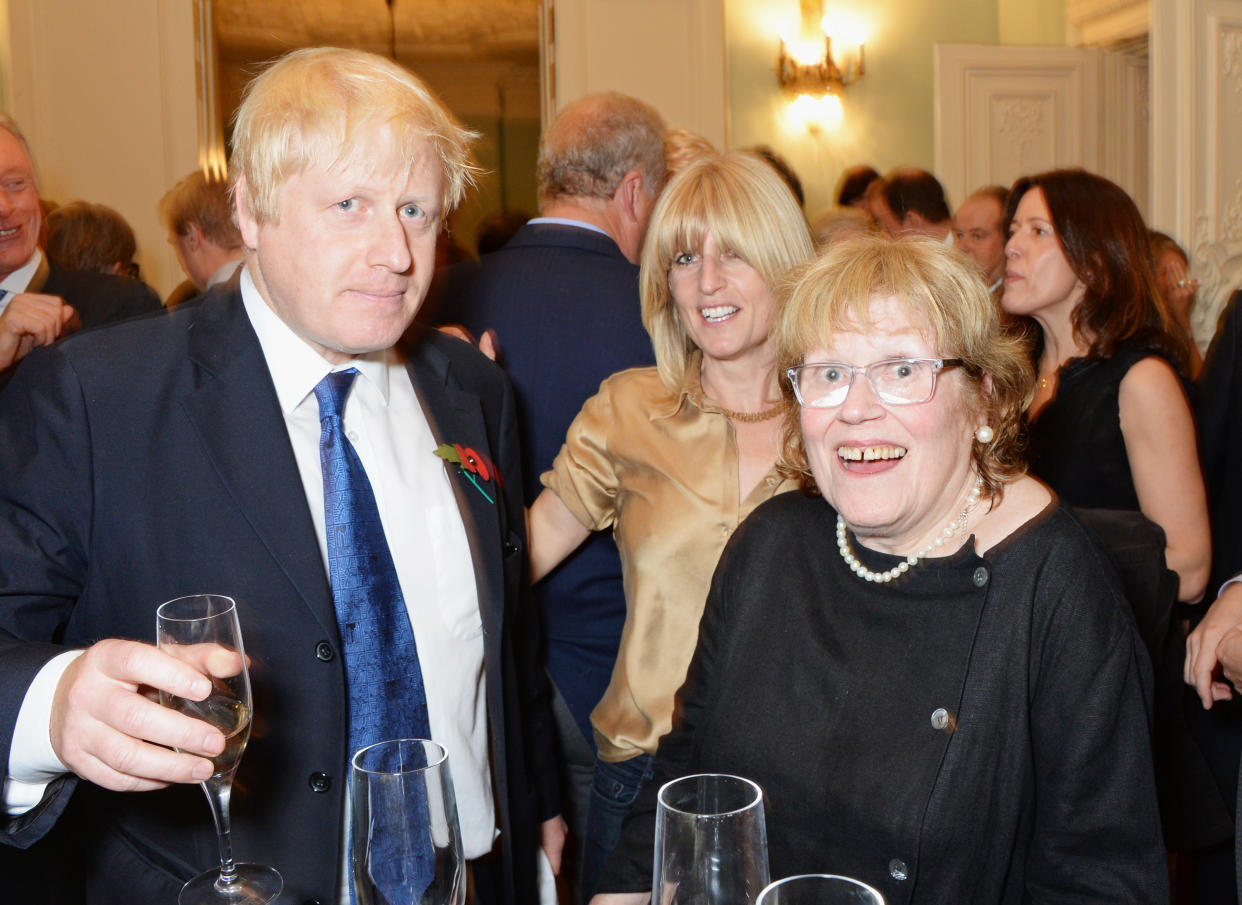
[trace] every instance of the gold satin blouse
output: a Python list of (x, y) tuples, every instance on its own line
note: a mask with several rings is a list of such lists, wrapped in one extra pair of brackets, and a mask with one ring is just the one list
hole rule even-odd
[(607, 378), (572, 423), (559, 455), (541, 480), (583, 525), (594, 531), (612, 527), (622, 563), (627, 615), (610, 684), (591, 716), (601, 759), (614, 762), (655, 751), (659, 738), (670, 730), (675, 693), (683, 683), (697, 640), (698, 626), (717, 561), (735, 528), (761, 502), (796, 485), (771, 471), (739, 502), (737, 449), (731, 421), (710, 403), (697, 404), (699, 367), (696, 359), (686, 371), (693, 376), (678, 394), (667, 390), (654, 368), (630, 369)]

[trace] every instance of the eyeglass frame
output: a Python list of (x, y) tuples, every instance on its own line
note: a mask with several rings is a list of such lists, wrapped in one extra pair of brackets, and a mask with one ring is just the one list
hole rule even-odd
[[(965, 366), (966, 362), (959, 358), (895, 357), (879, 360), (863, 366), (856, 366), (841, 362), (806, 362), (786, 369), (785, 373), (800, 407), (816, 409), (836, 408), (845, 403), (859, 373), (864, 375), (872, 392), (883, 404), (899, 406), (925, 404), (934, 398), (939, 373), (945, 369)], [(871, 369), (883, 365), (890, 365), (901, 362), (929, 364), (932, 369), (932, 379), (927, 397), (920, 400), (911, 400), (888, 398), (877, 388), (871, 378)], [(806, 368), (836, 366), (851, 373), (845, 396), (839, 403), (817, 405), (803, 401), (797, 377), (799, 372)]]

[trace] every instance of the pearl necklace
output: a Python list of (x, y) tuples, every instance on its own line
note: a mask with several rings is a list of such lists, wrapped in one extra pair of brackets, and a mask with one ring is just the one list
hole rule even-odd
[(873, 572), (862, 565), (852, 552), (844, 519), (838, 514), (836, 524), (837, 545), (842, 559), (854, 574), (871, 583), (888, 583), (902, 575), (921, 560), (940, 547), (957, 532), (964, 528), (982, 493), (983, 482), (980, 476), (976, 481), (963, 509), (957, 518), (946, 527), (936, 539), (892, 568), (884, 572)]

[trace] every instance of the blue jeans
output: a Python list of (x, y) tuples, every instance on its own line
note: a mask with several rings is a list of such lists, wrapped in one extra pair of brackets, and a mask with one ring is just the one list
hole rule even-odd
[(651, 756), (643, 754), (622, 762), (612, 763), (596, 758), (583, 848), (581, 886), (584, 903), (596, 893), (598, 881), (607, 860), (619, 842), (622, 824), (642, 788), (649, 782), (653, 775), (653, 761)]

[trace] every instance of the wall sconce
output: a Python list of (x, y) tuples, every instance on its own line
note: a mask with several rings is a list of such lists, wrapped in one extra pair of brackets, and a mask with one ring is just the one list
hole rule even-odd
[(859, 42), (856, 68), (851, 62), (843, 72), (833, 58), (831, 37), (825, 33), (822, 57), (816, 49), (809, 53), (805, 47), (798, 47), (795, 52), (791, 51), (785, 39), (781, 37), (778, 64), (778, 76), (781, 86), (792, 93), (803, 95), (841, 95), (846, 87), (856, 82), (865, 72), (865, 45)]
[(796, 130), (804, 129), (817, 137), (822, 132), (834, 132), (842, 126), (843, 112), (839, 96), (829, 94), (815, 96), (807, 94), (800, 94), (789, 104), (787, 116), (789, 125)]

